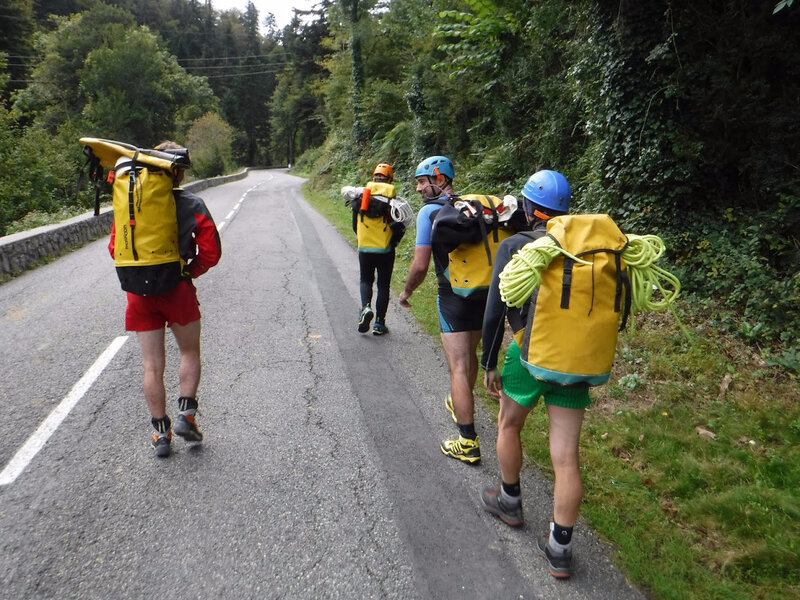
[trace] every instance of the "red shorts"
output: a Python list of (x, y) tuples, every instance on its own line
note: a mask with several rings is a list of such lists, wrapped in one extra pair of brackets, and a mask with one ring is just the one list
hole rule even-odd
[(127, 293), (127, 304), (125, 314), (125, 329), (129, 331), (147, 331), (160, 329), (171, 326), (176, 323), (183, 326), (201, 318), (195, 287), (189, 281), (181, 280), (176, 287), (162, 294), (150, 296), (144, 296)]

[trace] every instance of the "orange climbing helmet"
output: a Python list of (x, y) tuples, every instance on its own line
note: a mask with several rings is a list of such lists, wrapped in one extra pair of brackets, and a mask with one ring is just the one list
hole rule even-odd
[(390, 164), (384, 163), (379, 163), (375, 168), (373, 172), (373, 177), (378, 174), (385, 176), (390, 182), (393, 181), (393, 170)]

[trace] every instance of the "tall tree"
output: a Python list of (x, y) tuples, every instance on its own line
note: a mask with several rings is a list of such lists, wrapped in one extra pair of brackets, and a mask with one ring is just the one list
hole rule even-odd
[[(3, 67), (11, 76), (4, 81), (0, 93), (7, 87), (9, 92), (25, 87), (34, 60), (33, 51), (33, 42), (34, 24), (32, 8), (32, 3), (28, 0), (6, 0), (0, 10), (0, 55), (6, 56), (6, 61)], [(3, 93), (2, 97), (8, 98), (10, 93)]]
[(327, 75), (323, 62), (330, 51), (325, 44), (328, 38), (329, 28), (326, 15), (327, 3), (323, 2), (318, 6), (317, 19), (307, 23), (301, 22), (296, 11), (293, 20), (282, 30), (282, 39), (287, 65), (278, 78), (277, 85), (271, 101), (271, 121), (276, 157), (284, 157), (287, 162), (294, 163), (297, 156), (306, 150), (321, 145), (327, 133), (324, 117), (324, 106), (317, 91)]
[(40, 37), (37, 48), (40, 61), (31, 73), (32, 83), (18, 94), (15, 107), (38, 125), (44, 127), (51, 133), (55, 133), (60, 125), (73, 119), (84, 111), (85, 98), (80, 92), (80, 78), (86, 57), (91, 50), (122, 37), (127, 29), (135, 25), (132, 14), (122, 9), (99, 3), (93, 9), (68, 17), (54, 19), (58, 27)]
[(365, 86), (365, 78), (362, 51), (362, 33), (361, 21), (373, 3), (368, 0), (338, 0), (343, 15), (349, 27), (349, 45), (352, 71), (351, 106), (353, 117), (353, 138), (356, 144), (361, 144), (367, 139), (367, 132), (362, 120), (364, 90)]
[(166, 137), (182, 138), (190, 124), (208, 110), (215, 108), (216, 100), (204, 79), (187, 74), (178, 64), (174, 57), (166, 53), (159, 45), (157, 38), (144, 28), (128, 30), (122, 38), (91, 51), (86, 58), (81, 77), (80, 89), (87, 102), (83, 112), (88, 124), (105, 137), (111, 135), (138, 145), (151, 146)]

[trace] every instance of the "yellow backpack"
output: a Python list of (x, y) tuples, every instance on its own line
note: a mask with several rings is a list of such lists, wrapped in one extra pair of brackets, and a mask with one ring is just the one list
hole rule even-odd
[(115, 232), (114, 263), (123, 290), (141, 295), (161, 294), (173, 288), (180, 280), (184, 263), (179, 254), (177, 214), (173, 186), (173, 177), (178, 167), (185, 167), (189, 160), (186, 152), (165, 152), (141, 149), (123, 143), (93, 138), (80, 138), (101, 166), (108, 167), (113, 174), (112, 199)]
[(628, 243), (628, 239), (609, 216), (604, 214), (554, 216), (547, 223), (547, 234), (559, 247), (580, 260), (559, 253), (541, 272), (541, 282), (531, 295), (526, 326), (514, 334), (521, 349), (521, 360), (531, 374), (541, 380), (561, 385), (600, 385), (609, 379), (619, 332), (624, 326), (630, 309), (631, 297), (630, 281), (622, 254)]
[[(439, 212), (434, 225), (436, 239), (442, 244), (448, 238), (452, 240), (449, 246), (456, 246), (448, 252), (448, 263), (445, 269), (445, 275), (449, 281), (454, 293), (466, 298), (477, 292), (488, 290), (491, 281), (494, 257), (500, 242), (514, 234), (520, 227), (520, 221), (514, 218), (500, 223), (497, 210), (502, 210), (504, 200), (495, 196), (471, 194), (453, 197)], [(459, 238), (464, 240), (455, 245)]]
[(393, 249), (392, 242), (393, 231), (390, 225), (391, 221), (390, 212), (390, 200), (396, 196), (396, 191), (394, 185), (383, 182), (370, 181), (365, 186), (365, 195), (369, 195), (365, 207), (361, 197), (354, 201), (361, 203), (359, 210), (356, 233), (359, 252), (378, 253), (388, 253)]

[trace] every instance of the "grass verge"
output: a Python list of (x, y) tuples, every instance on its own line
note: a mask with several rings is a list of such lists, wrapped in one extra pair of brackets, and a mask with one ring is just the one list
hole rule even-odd
[[(800, 385), (795, 375), (767, 364), (741, 340), (713, 330), (710, 309), (705, 313), (679, 303), (678, 314), (639, 314), (620, 338), (611, 383), (593, 390), (593, 404), (587, 412), (581, 443), (584, 496), (581, 511), (583, 520), (616, 549), (615, 561), (631, 580), (658, 599), (780, 599), (800, 596)], [(553, 477), (547, 448), (547, 418), (544, 409), (533, 410), (522, 433), (526, 455), (540, 470)], [(335, 192), (305, 184), (304, 195), (352, 243), (351, 214)], [(412, 297), (412, 312), (423, 330), (438, 338), (438, 326), (433, 307), (436, 291), (432, 274)], [(392, 286), (400, 292), (413, 251), (413, 229), (398, 248)], [(478, 391), (487, 409), (495, 411), (496, 404)]]

